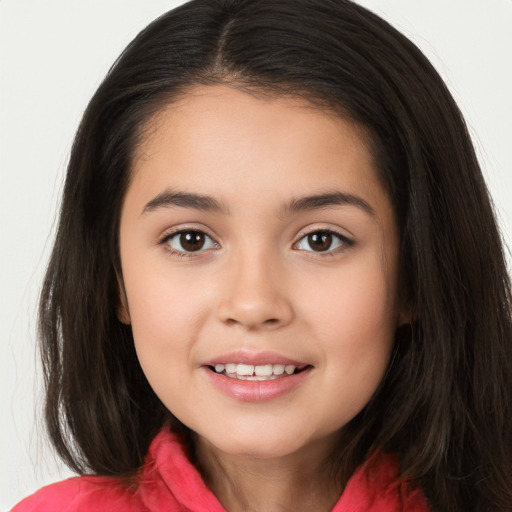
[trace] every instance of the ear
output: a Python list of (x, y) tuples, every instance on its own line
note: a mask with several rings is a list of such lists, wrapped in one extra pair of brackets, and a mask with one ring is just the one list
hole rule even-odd
[(122, 323), (126, 325), (131, 325), (131, 319), (129, 311), (126, 293), (122, 277), (118, 275), (117, 277), (119, 294), (118, 298), (117, 313), (118, 320)]
[(410, 304), (401, 305), (398, 314), (397, 323), (397, 327), (401, 327), (408, 324), (413, 324), (418, 318), (416, 307)]
[(407, 324), (413, 323), (411, 321), (411, 316), (406, 313), (407, 312), (400, 311), (399, 315), (398, 316), (397, 327), (399, 328)]

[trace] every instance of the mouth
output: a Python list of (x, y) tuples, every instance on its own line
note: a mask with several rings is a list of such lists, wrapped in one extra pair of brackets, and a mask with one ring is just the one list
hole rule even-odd
[(304, 362), (291, 359), (284, 355), (270, 351), (251, 352), (242, 350), (220, 355), (202, 364), (203, 369), (211, 385), (226, 396), (237, 401), (259, 403), (270, 401), (294, 392), (309, 382), (314, 369), (313, 365)]
[(240, 363), (228, 363), (222, 364), (208, 365), (208, 369), (214, 373), (233, 379), (248, 381), (269, 381), (286, 378), (300, 373), (311, 367), (310, 365), (272, 364), (255, 365)]

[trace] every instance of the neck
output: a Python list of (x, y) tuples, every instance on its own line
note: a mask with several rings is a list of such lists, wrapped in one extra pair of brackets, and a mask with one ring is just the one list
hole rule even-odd
[(299, 453), (268, 459), (235, 456), (221, 452), (205, 440), (197, 438), (196, 447), (196, 454), (206, 482), (228, 512), (309, 512), (313, 510), (320, 512), (331, 510), (340, 497), (343, 487), (332, 475), (330, 457), (333, 445), (324, 441), (302, 449)]

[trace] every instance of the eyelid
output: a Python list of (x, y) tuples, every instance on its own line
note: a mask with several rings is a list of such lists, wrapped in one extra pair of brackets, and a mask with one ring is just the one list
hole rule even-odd
[[(214, 248), (216, 249), (221, 248), (215, 235), (209, 233), (210, 230), (205, 226), (201, 225), (180, 225), (167, 229), (157, 240), (157, 244), (162, 246), (173, 255), (180, 257), (195, 257)], [(355, 244), (355, 240), (340, 228), (323, 225), (318, 225), (314, 226), (309, 226), (300, 230), (291, 248), (306, 252), (310, 252), (319, 256), (324, 256), (333, 255), (348, 249)], [(188, 232), (195, 232), (200, 233), (211, 240), (215, 247), (211, 247), (194, 251), (177, 250), (171, 247), (168, 241), (179, 234)], [(322, 251), (318, 251), (302, 249), (297, 249), (297, 245), (306, 237), (312, 234), (320, 232), (328, 233), (339, 239), (341, 243), (337, 248)]]
[(310, 252), (317, 255), (322, 256), (332, 255), (339, 252), (346, 250), (354, 245), (355, 245), (355, 240), (344, 232), (339, 228), (335, 228), (331, 226), (328, 227), (324, 225), (325, 226), (319, 226), (309, 227), (301, 230), (297, 236), (297, 238), (292, 247), (296, 248), (299, 243), (305, 238), (314, 233), (328, 233), (338, 238), (341, 242), (341, 246), (323, 251), (318, 251), (302, 249), (296, 249), (306, 252)]
[(297, 240), (309, 234), (322, 231), (332, 233), (341, 237), (348, 240), (355, 240), (355, 235), (351, 233), (351, 231), (346, 228), (343, 228), (336, 224), (332, 224), (328, 222), (315, 222), (307, 225), (299, 230), (297, 236), (296, 235)]
[[(220, 248), (220, 244), (217, 242), (216, 237), (208, 232), (209, 231), (205, 226), (189, 225), (179, 225), (165, 231), (157, 240), (157, 244), (163, 246), (165, 250), (175, 256), (182, 257), (195, 257), (200, 255), (200, 254), (211, 250)], [(209, 247), (205, 249), (202, 248), (196, 251), (186, 251), (173, 248), (168, 242), (174, 237), (186, 232), (191, 232), (200, 233), (212, 241), (215, 247)]]

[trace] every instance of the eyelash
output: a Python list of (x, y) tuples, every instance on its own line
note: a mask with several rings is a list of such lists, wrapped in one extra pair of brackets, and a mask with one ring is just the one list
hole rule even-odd
[[(163, 236), (159, 243), (161, 245), (173, 256), (180, 258), (189, 258), (196, 257), (199, 253), (205, 251), (202, 247), (196, 251), (190, 251), (175, 249), (171, 247), (170, 242), (174, 239), (184, 234), (190, 234), (201, 235), (208, 239), (212, 245), (216, 248), (220, 246), (213, 240), (214, 239), (202, 230), (198, 229), (180, 229), (180, 230), (169, 233)], [(208, 247), (209, 249), (213, 247)]]
[[(213, 238), (203, 231), (199, 229), (181, 229), (165, 235), (159, 242), (170, 254), (179, 258), (188, 258), (197, 257), (199, 253), (203, 252), (206, 250), (219, 247), (219, 244), (213, 240)], [(292, 245), (295, 249), (301, 242), (314, 235), (330, 236), (334, 239), (338, 239), (338, 246), (333, 249), (329, 248), (323, 251), (319, 251), (303, 249), (298, 249), (325, 257), (333, 256), (340, 252), (354, 246), (354, 241), (343, 234), (331, 229), (316, 229), (302, 234), (298, 241)], [(192, 234), (205, 237), (213, 247), (208, 247), (205, 249), (202, 247), (195, 251), (191, 251), (176, 249), (172, 248), (169, 242), (179, 236), (186, 234)], [(336, 242), (332, 239), (331, 245)], [(180, 245), (183, 246), (180, 241)]]
[(321, 257), (327, 257), (334, 256), (340, 252), (346, 250), (354, 245), (354, 241), (345, 235), (333, 229), (317, 229), (304, 233), (294, 245), (296, 248), (298, 244), (312, 236), (320, 234), (323, 236), (333, 237), (331, 243), (335, 243), (334, 239), (338, 239), (338, 246), (333, 249), (329, 248), (323, 251), (308, 250), (304, 249), (306, 252), (310, 252)]

